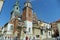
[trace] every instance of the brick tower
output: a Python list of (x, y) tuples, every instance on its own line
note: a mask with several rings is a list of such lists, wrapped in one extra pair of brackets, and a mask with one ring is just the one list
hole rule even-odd
[(30, 1), (28, 0), (27, 0), (24, 5), (22, 17), (22, 21), (24, 21), (26, 29), (26, 37), (28, 35), (30, 37), (29, 35), (32, 35), (32, 6)]

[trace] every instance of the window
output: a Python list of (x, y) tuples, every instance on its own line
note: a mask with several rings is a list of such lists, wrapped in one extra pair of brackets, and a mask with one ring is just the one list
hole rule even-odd
[(39, 38), (39, 35), (36, 35), (37, 38)]
[(41, 30), (41, 34), (43, 35), (43, 30)]
[(24, 25), (23, 32), (26, 33), (26, 27)]
[(11, 30), (13, 30), (13, 25), (11, 25)]
[(31, 29), (29, 27), (29, 33)]
[(50, 36), (50, 31), (49, 34)]

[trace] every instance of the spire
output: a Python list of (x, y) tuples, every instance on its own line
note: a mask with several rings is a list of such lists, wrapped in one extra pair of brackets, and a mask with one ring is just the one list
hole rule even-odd
[(16, 0), (15, 6), (19, 6), (19, 2), (20, 1)]
[(20, 11), (19, 2), (20, 1), (16, 0), (16, 4), (15, 2), (13, 9), (11, 13), (11, 19), (17, 16), (20, 16)]
[(12, 10), (20, 11), (19, 8), (20, 10), (19, 6), (20, 8), (19, 3), (19, 2), (20, 1), (16, 0), (16, 3), (14, 5), (14, 9)]

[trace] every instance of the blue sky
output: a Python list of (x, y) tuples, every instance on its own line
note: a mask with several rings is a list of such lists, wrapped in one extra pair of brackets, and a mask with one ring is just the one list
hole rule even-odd
[[(31, 0), (33, 11), (37, 13), (36, 14), (39, 20), (40, 19), (44, 21), (49, 23), (57, 20), (60, 19), (60, 0)], [(2, 26), (6, 23), (9, 22), (10, 18), (10, 14), (13, 8), (14, 3), (15, 5), (16, 0), (5, 0), (2, 11), (0, 15), (0, 26)], [(25, 0), (19, 0), (20, 10), (21, 14), (22, 12), (22, 8), (23, 10)]]

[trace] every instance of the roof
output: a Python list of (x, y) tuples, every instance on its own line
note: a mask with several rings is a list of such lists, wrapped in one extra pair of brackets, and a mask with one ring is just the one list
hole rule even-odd
[(60, 21), (60, 19), (59, 19), (55, 22), (59, 23)]
[(49, 23), (51, 24), (56, 23), (60, 23), (60, 19), (57, 19), (59, 20)]
[(8, 21), (4, 26), (5, 28), (8, 24)]

